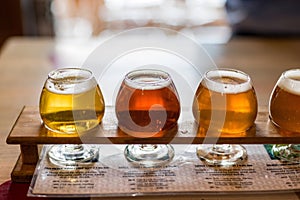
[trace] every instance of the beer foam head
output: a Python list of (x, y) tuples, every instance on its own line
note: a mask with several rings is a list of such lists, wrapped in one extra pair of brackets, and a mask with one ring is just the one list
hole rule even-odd
[(228, 69), (217, 69), (215, 70), (211, 70), (206, 73), (204, 78), (203, 85), (209, 89), (210, 90), (221, 93), (233, 94), (236, 93), (241, 93), (249, 90), (252, 89), (252, 84), (249, 76), (246, 74), (240, 71)]
[(142, 69), (144, 70), (136, 70), (128, 73), (125, 77), (125, 82), (128, 86), (136, 89), (147, 90), (153, 90), (162, 88), (167, 87), (172, 83), (171, 79), (168, 73), (158, 70), (146, 69)]
[(283, 73), (278, 81), (277, 85), (284, 90), (292, 94), (299, 95), (300, 95), (300, 69), (292, 69)]
[(78, 68), (65, 68), (61, 69), (55, 70), (49, 73), (48, 78), (46, 82), (45, 87), (51, 92), (59, 94), (77, 94), (82, 93), (91, 89), (97, 85), (97, 83), (93, 76), (91, 72), (87, 70)]

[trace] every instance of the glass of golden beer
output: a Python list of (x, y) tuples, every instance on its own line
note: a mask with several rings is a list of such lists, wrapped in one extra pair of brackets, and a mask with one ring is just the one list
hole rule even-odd
[[(125, 77), (121, 85), (116, 98), (116, 103), (115, 110), (118, 121), (118, 125), (121, 130), (127, 134), (138, 138), (161, 137), (175, 131), (177, 126), (177, 121), (180, 115), (180, 105), (178, 93), (172, 80), (169, 74), (163, 71), (151, 69), (139, 69), (141, 70), (130, 71)], [(124, 153), (127, 160), (133, 163), (149, 167), (162, 165), (172, 160), (174, 156), (174, 150), (172, 146), (168, 144), (159, 145), (157, 144), (130, 144), (126, 146)]]
[[(290, 134), (294, 134), (300, 133), (300, 76), (300, 69), (291, 69), (282, 73), (275, 86), (270, 97), (269, 108), (269, 115), (272, 123), (282, 131)], [(272, 150), (274, 156), (278, 157), (280, 160), (289, 162), (300, 163), (300, 144), (277, 144), (273, 146)]]
[[(257, 98), (249, 75), (237, 70), (229, 69), (216, 69), (206, 72), (196, 91), (193, 106), (193, 113), (195, 120), (198, 124), (200, 129), (204, 130), (205, 135), (212, 134), (215, 138), (223, 134), (229, 134), (232, 136), (244, 133), (253, 126), (257, 115)], [(240, 163), (246, 160), (247, 156), (247, 150), (241, 145), (237, 144), (233, 145), (225, 144), (202, 144), (197, 147), (197, 154), (199, 158), (209, 164), (227, 166)]]
[[(62, 68), (50, 72), (42, 90), (40, 97), (39, 109), (41, 118), (45, 127), (53, 133), (58, 135), (63, 135), (68, 136), (85, 134), (97, 127), (103, 118), (105, 106), (103, 97), (100, 89), (91, 71), (80, 68)], [(50, 159), (53, 163), (62, 164), (70, 164), (78, 162), (89, 162), (98, 157), (98, 149), (97, 145), (67, 144), (65, 145), (53, 145), (48, 153)]]

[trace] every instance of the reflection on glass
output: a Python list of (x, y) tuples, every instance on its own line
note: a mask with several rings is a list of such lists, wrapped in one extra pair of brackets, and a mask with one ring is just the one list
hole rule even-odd
[[(162, 137), (177, 128), (177, 123), (180, 113), (180, 104), (178, 95), (174, 84), (168, 73), (158, 70), (144, 69), (130, 72), (125, 76), (118, 93), (116, 100), (116, 113), (120, 129), (129, 135), (140, 138), (157, 137)], [(144, 145), (128, 145), (125, 149), (125, 157), (131, 162), (139, 164), (148, 167), (156, 166), (170, 161), (174, 156), (174, 149), (170, 144), (162, 145), (142, 144)]]
[[(215, 137), (222, 133), (232, 134), (231, 135), (244, 133), (253, 126), (257, 113), (257, 98), (249, 76), (246, 74), (240, 71), (229, 69), (216, 69), (207, 72), (197, 89), (193, 105), (193, 114), (200, 128), (204, 129), (206, 133), (213, 133)], [(232, 165), (243, 162), (247, 157), (246, 149), (240, 145), (219, 144), (221, 145), (208, 145), (202, 144), (197, 147), (197, 154), (200, 159), (205, 161), (209, 164), (224, 165)]]
[[(292, 69), (282, 73), (273, 90), (270, 98), (269, 111), (270, 118), (273, 123), (281, 130), (286, 132), (295, 133), (300, 133), (300, 103), (299, 105), (300, 97), (300, 69)], [(284, 161), (299, 163), (300, 161), (300, 144), (275, 144), (272, 149), (274, 155)]]
[[(103, 118), (105, 106), (103, 97), (100, 89), (95, 79), (90, 71), (78, 68), (62, 68), (50, 72), (42, 90), (40, 98), (40, 115), (45, 127), (59, 135), (65, 134), (67, 136), (71, 135), (84, 134), (97, 127)], [(98, 157), (98, 148), (94, 145), (75, 145), (67, 144), (65, 145), (54, 145), (48, 152), (49, 157), (52, 162), (60, 164), (70, 164), (78, 162), (88, 162)]]

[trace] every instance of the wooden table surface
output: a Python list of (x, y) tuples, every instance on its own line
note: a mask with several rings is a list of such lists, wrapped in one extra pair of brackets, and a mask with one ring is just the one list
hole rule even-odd
[[(47, 75), (52, 70), (59, 65), (69, 66), (80, 65), (88, 54), (92, 46), (90, 42), (87, 44), (83, 41), (78, 42), (60, 41), (49, 38), (30, 38), (16, 37), (8, 40), (1, 50), (0, 59), (0, 162), (0, 184), (10, 179), (10, 174), (20, 153), (19, 146), (6, 144), (6, 139), (15, 121), (24, 105), (31, 106), (37, 106), (41, 89)], [(291, 68), (300, 67), (300, 39), (292, 38), (267, 38), (235, 37), (225, 44), (204, 44), (205, 49), (216, 63), (218, 67), (227, 67), (239, 69), (249, 74), (252, 78), (259, 102), (259, 106), (267, 106), (269, 97), (273, 87), (281, 73), (285, 70)], [(247, 197), (240, 197), (237, 195), (222, 197), (225, 199), (262, 199), (267, 197), (274, 199), (298, 199), (298, 195), (294, 193), (281, 194), (247, 195)], [(193, 197), (176, 197), (171, 199), (196, 199), (200, 197), (191, 196)], [(203, 199), (213, 199), (218, 198), (211, 196), (203, 196)], [(159, 199), (170, 199), (167, 197), (156, 197)]]

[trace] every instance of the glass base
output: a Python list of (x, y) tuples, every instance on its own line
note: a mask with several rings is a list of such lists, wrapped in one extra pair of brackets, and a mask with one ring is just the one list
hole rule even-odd
[(243, 163), (247, 158), (247, 152), (245, 148), (243, 146), (239, 145), (233, 145), (223, 144), (221, 145), (199, 145), (197, 148), (197, 155), (199, 159), (205, 162), (210, 165), (230, 166)]
[(65, 145), (53, 145), (48, 152), (48, 156), (50, 161), (54, 164), (59, 165), (70, 165), (78, 163), (88, 163), (95, 162), (98, 160), (99, 154), (99, 149), (100, 148), (95, 145), (86, 145), (69, 144)]
[(127, 145), (124, 151), (125, 157), (129, 162), (149, 168), (153, 167), (162, 166), (170, 162), (173, 158), (175, 153), (173, 147), (170, 145), (154, 145), (145, 144), (141, 145)]
[(272, 150), (273, 155), (281, 160), (281, 161), (295, 163), (300, 163), (300, 144), (275, 144), (277, 145), (273, 145)]

